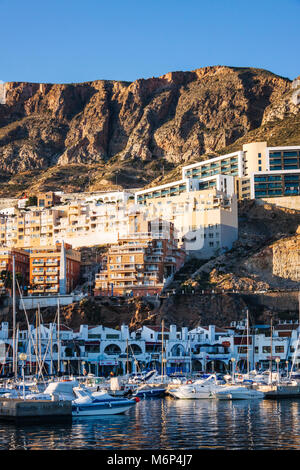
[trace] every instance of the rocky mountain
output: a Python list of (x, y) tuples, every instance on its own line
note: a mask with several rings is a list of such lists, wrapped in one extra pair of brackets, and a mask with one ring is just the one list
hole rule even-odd
[[(120, 187), (142, 187), (154, 181), (158, 176), (162, 178), (180, 165), (199, 160), (205, 155), (215, 154), (243, 139), (250, 139), (258, 129), (265, 129), (263, 140), (271, 139), (275, 121), (297, 118), (298, 107), (291, 100), (292, 89), (290, 80), (261, 69), (214, 66), (187, 72), (172, 72), (157, 78), (139, 79), (132, 83), (100, 80), (77, 84), (46, 84), (11, 82), (5, 84), (5, 98), (0, 105), (0, 192), (1, 196), (19, 194), (26, 189), (58, 189), (63, 187), (66, 192), (78, 189), (96, 190)], [(299, 129), (299, 121), (289, 125)]]

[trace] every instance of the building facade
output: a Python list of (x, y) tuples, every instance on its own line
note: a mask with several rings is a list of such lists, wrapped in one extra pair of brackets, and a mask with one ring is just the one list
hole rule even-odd
[(178, 247), (177, 240), (174, 235), (174, 225), (160, 219), (150, 222), (135, 215), (130, 217), (131, 232), (126, 236), (120, 237), (117, 243), (111, 245), (108, 251), (106, 269), (101, 270), (96, 276), (95, 283), (95, 295), (132, 295), (136, 296), (153, 295), (160, 293), (164, 286), (165, 281), (169, 278), (180, 268), (184, 261), (185, 257), (184, 251)]
[(76, 287), (79, 279), (80, 271), (80, 252), (73, 250), (71, 246), (67, 244), (57, 244), (53, 246), (38, 248), (31, 248), (29, 251), (29, 270), (30, 276), (29, 281), (30, 283), (29, 294), (33, 295), (38, 294), (68, 294)]
[[(73, 330), (61, 324), (59, 330), (56, 323), (36, 326), (30, 325), (27, 329), (18, 331), (18, 352), (24, 352), (27, 356), (25, 367), (26, 373), (55, 373), (59, 371), (66, 374), (77, 374), (86, 375), (90, 373), (100, 376), (120, 375), (156, 369), (160, 374), (164, 363), (164, 373), (186, 374), (204, 372), (240, 373), (247, 371), (247, 360), (249, 370), (269, 371), (272, 359), (272, 370), (286, 373), (297, 370), (300, 366), (299, 329), (298, 323), (282, 322), (275, 326), (271, 334), (269, 325), (257, 325), (250, 328), (248, 338), (246, 334), (246, 320), (225, 328), (220, 328), (213, 325), (196, 327), (190, 330), (186, 327), (178, 328), (174, 324), (167, 327), (156, 325), (146, 325), (131, 332), (126, 324), (119, 329), (108, 328), (101, 325), (95, 326), (81, 325), (78, 330)], [(0, 332), (0, 376), (12, 371), (12, 332), (7, 322), (2, 322)]]

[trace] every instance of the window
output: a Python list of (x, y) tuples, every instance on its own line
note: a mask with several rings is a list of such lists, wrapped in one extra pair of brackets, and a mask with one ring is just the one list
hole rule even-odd
[(284, 353), (284, 346), (275, 346), (275, 353)]
[(264, 353), (270, 353), (271, 351), (271, 347), (269, 346), (263, 346), (262, 351)]

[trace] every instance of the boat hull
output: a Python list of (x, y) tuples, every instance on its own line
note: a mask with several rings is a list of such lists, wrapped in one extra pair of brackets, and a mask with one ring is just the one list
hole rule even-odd
[(213, 398), (213, 394), (212, 391), (205, 391), (197, 392), (189, 393), (191, 392), (185, 393), (184, 391), (178, 390), (169, 390), (168, 393), (175, 398), (180, 399), (190, 400), (199, 399), (206, 399)]
[(89, 416), (99, 416), (120, 414), (124, 413), (133, 406), (134, 406), (136, 402), (114, 404), (107, 402), (102, 403), (98, 403), (84, 404), (72, 404), (72, 417)]
[(152, 398), (159, 398), (164, 396), (167, 390), (163, 389), (154, 390), (156, 389), (153, 390), (141, 391), (139, 391), (133, 394), (134, 397), (143, 398), (141, 399)]
[(264, 397), (264, 393), (251, 390), (250, 390), (246, 392), (242, 391), (228, 391), (216, 392), (215, 394), (215, 398), (221, 400), (242, 400), (259, 399), (263, 399)]

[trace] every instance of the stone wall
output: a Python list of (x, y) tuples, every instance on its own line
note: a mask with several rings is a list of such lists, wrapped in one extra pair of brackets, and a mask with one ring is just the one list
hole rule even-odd
[(264, 198), (255, 201), (259, 204), (269, 204), (274, 205), (278, 207), (281, 207), (289, 209), (300, 210), (300, 196), (288, 196), (284, 197)]

